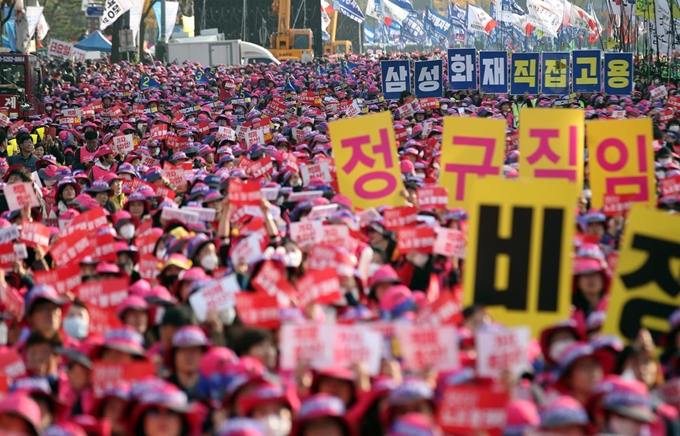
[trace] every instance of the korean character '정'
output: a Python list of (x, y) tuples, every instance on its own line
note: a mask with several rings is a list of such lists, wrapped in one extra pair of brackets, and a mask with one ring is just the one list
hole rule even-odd
[(392, 66), (388, 67), (385, 77), (385, 88), (387, 92), (401, 92), (405, 91), (408, 87), (408, 71), (406, 67), (402, 65), (397, 67)]
[(536, 60), (532, 59), (528, 60), (516, 60), (514, 64), (515, 65), (514, 76), (514, 82), (519, 83), (527, 84), (532, 87), (536, 85), (537, 76)]
[(545, 82), (543, 86), (549, 88), (563, 88), (567, 86), (567, 72), (568, 70), (566, 66), (562, 64), (562, 61), (555, 59), (557, 60), (546, 62), (545, 66), (546, 70), (544, 80)]
[(457, 54), (449, 58), (449, 73), (451, 82), (468, 82), (472, 80), (472, 75), (474, 71), (474, 61), (472, 55), (465, 55)]
[[(370, 171), (357, 178), (354, 188), (355, 192), (361, 197), (368, 199), (374, 199), (381, 198), (393, 192), (397, 187), (397, 180), (393, 175), (385, 171)], [(349, 138), (341, 141), (341, 148), (352, 148), (352, 154), (350, 160), (341, 168), (345, 173), (349, 174), (356, 169), (358, 162), (369, 168), (374, 168), (376, 161), (363, 152), (363, 147), (372, 143), (370, 135), (358, 136), (360, 137)], [(390, 147), (390, 143), (387, 129), (380, 129), (380, 138), (379, 143), (371, 146), (372, 155), (382, 155), (386, 169), (394, 167), (394, 158), (391, 153)], [(368, 191), (364, 185), (376, 180), (380, 180), (385, 182), (385, 187), (378, 191)]]
[(458, 173), (456, 191), (456, 200), (461, 201), (464, 199), (465, 187), (465, 182), (467, 174), (476, 174), (480, 176), (491, 175), (496, 175), (500, 174), (500, 168), (492, 166), (492, 161), (495, 148), (495, 142), (493, 138), (484, 138), (460, 136), (454, 136), (452, 140), (453, 145), (457, 147), (466, 146), (481, 147), (485, 147), (484, 162), (477, 166), (466, 164), (447, 163), (444, 168), (444, 171)]
[[(560, 134), (559, 129), (536, 129), (530, 129), (529, 134), (530, 138), (537, 138), (539, 142), (538, 146), (534, 152), (527, 157), (527, 162), (533, 166), (537, 162), (544, 157), (554, 164), (558, 162), (561, 157), (550, 148), (550, 139), (559, 138)], [(575, 169), (534, 169), (534, 176), (537, 178), (565, 178), (572, 182), (576, 181), (577, 173), (576, 167), (577, 155), (577, 135), (578, 131), (576, 126), (570, 126), (569, 131), (568, 164)]]
[(607, 65), (607, 86), (614, 88), (628, 88), (630, 84), (629, 81), (630, 63), (624, 59), (616, 59), (608, 62)]

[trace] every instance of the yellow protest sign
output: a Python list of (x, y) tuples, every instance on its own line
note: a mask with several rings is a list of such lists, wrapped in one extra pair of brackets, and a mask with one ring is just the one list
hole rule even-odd
[(652, 127), (652, 120), (648, 118), (636, 118), (638, 119), (593, 121), (588, 124), (587, 139), (589, 154), (590, 181), (592, 193), (592, 207), (598, 209), (602, 207), (604, 195), (619, 195), (632, 194), (631, 201), (646, 203), (653, 207), (656, 202), (656, 196), (653, 148), (649, 145), (653, 142)]
[(441, 164), (439, 186), (446, 187), (449, 193), (449, 207), (467, 207), (466, 202), (470, 197), (472, 179), (483, 177), (502, 179), (501, 168), (504, 160), (506, 121), (501, 119), (476, 118), (444, 117)]
[(668, 319), (671, 313), (680, 306), (680, 231), (680, 216), (652, 209), (638, 203), (633, 205), (629, 213), (617, 266), (612, 284), (603, 332), (617, 335), (627, 341), (633, 341), (642, 327), (649, 329), (656, 344), (661, 336), (669, 330)]
[(354, 206), (363, 209), (382, 206), (397, 206), (405, 204), (401, 194), (403, 186), (391, 115), (388, 111), (376, 114), (340, 120), (329, 123), (330, 138), (332, 142), (340, 191), (351, 199)]
[(34, 144), (36, 144), (38, 141), (38, 135), (36, 134), (30, 134), (30, 136)]
[(584, 112), (580, 109), (528, 108), (520, 112), (519, 142), (521, 146), (520, 165), (520, 178), (545, 180), (552, 179), (566, 179), (573, 185), (572, 196), (579, 195), (583, 189), (584, 167)]
[(499, 322), (510, 326), (529, 325), (535, 337), (546, 327), (569, 316), (572, 288), (571, 242), (574, 230), (573, 196), (574, 192), (573, 184), (565, 180), (545, 180), (538, 183), (534, 180), (519, 180), (510, 182), (487, 177), (474, 182), (470, 200), (466, 270), (464, 277), (464, 305), (481, 304), (487, 307), (492, 317)]
[(9, 156), (16, 154), (18, 150), (18, 146), (15, 138), (12, 139), (8, 141), (7, 154)]
[(45, 127), (39, 127), (35, 129), (35, 130), (39, 138), (40, 139), (42, 140), (44, 136)]

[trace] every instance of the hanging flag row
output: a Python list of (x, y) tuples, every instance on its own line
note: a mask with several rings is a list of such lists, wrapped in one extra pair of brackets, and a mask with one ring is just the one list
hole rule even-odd
[[(599, 50), (576, 50), (572, 52), (515, 53), (510, 56), (506, 51), (484, 51), (477, 53), (474, 48), (448, 49), (447, 60), (448, 66), (448, 90), (478, 89), (486, 93), (521, 95), (526, 93), (531, 94), (563, 95), (576, 92), (589, 93), (603, 92), (612, 95), (627, 95), (633, 92), (633, 53), (603, 53)], [(415, 61), (413, 72), (413, 88), (410, 61), (406, 60), (381, 61), (382, 90), (386, 99), (399, 99), (405, 90), (421, 98), (442, 96), (445, 89), (443, 81), (444, 63), (440, 60)]]

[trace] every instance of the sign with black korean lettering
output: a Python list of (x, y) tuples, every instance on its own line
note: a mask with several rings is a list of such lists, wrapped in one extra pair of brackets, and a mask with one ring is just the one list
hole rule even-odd
[(495, 320), (509, 326), (529, 325), (535, 337), (544, 328), (569, 316), (572, 283), (570, 250), (574, 227), (573, 206), (573, 186), (567, 180), (523, 181), (509, 181), (486, 177), (476, 179), (473, 184), (469, 206), (468, 248), (464, 278), (464, 302), (466, 306), (477, 303), (485, 305)]
[(436, 60), (420, 61), (415, 62), (414, 78), (415, 82), (415, 93), (418, 98), (441, 97), (443, 94), (443, 62), (440, 58)]
[(671, 313), (680, 306), (680, 231), (680, 216), (651, 209), (640, 203), (635, 203), (630, 210), (614, 279), (612, 283), (606, 321), (603, 327), (603, 332), (617, 335), (627, 341), (631, 341), (635, 339), (641, 326), (647, 328), (657, 344), (659, 339), (669, 328), (667, 320)]

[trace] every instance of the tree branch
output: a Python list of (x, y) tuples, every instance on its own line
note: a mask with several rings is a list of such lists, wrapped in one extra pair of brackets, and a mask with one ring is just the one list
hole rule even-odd
[(153, 7), (158, 0), (152, 0), (149, 5), (147, 9), (143, 12), (141, 20), (143, 21), (143, 20), (147, 18), (153, 8)]

